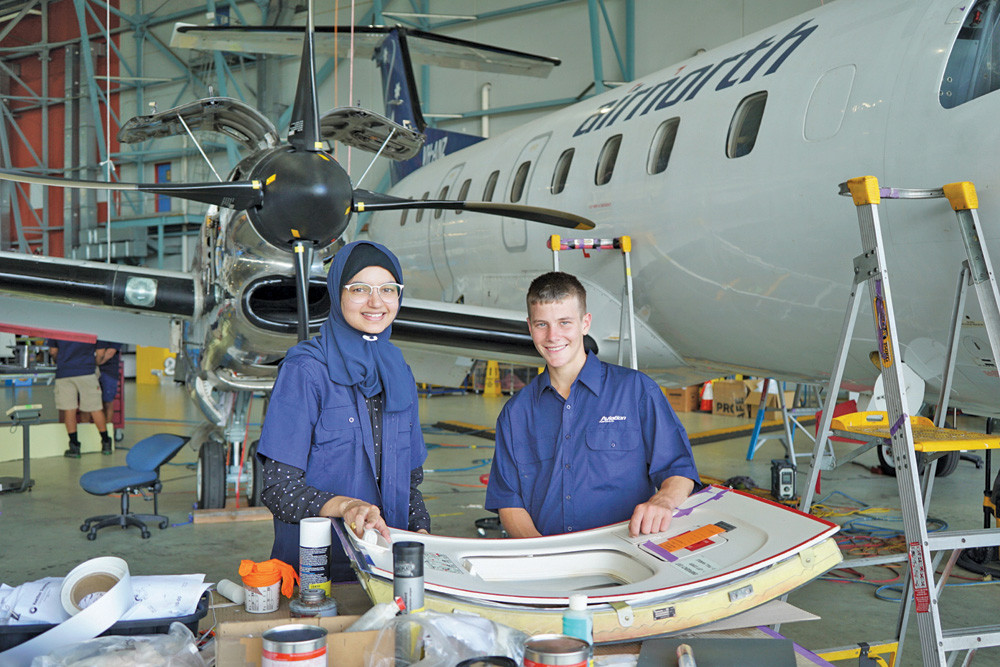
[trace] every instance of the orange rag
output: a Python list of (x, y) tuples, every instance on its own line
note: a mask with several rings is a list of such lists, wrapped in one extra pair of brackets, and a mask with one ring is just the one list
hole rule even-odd
[(280, 580), (282, 581), (281, 592), (286, 598), (291, 598), (293, 591), (293, 585), (299, 581), (298, 573), (289, 565), (278, 559), (272, 559), (259, 563), (249, 560), (242, 560), (238, 571), (245, 585), (254, 588), (266, 587), (272, 585)]

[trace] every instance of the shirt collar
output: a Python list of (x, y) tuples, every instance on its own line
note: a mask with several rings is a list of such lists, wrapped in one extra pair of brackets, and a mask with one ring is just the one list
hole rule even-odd
[[(585, 386), (596, 396), (600, 395), (603, 373), (602, 363), (593, 352), (588, 351), (586, 357), (584, 365), (573, 384), (581, 383)], [(549, 374), (547, 367), (540, 376), (537, 383), (536, 398), (540, 397), (544, 390), (549, 389), (555, 391), (551, 384), (550, 374)]]

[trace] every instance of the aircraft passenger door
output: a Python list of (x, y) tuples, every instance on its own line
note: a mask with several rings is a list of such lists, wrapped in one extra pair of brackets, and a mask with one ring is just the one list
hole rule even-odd
[[(525, 205), (529, 203), (532, 177), (536, 169), (538, 161), (551, 133), (547, 133), (531, 139), (521, 151), (516, 160), (508, 180), (508, 186), (506, 192), (501, 193), (503, 198), (496, 196), (495, 201)], [(505, 248), (510, 252), (522, 252), (527, 249), (527, 229), (525, 220), (514, 218), (504, 217), (502, 224), (502, 240)]]
[[(454, 279), (448, 262), (446, 250), (446, 240), (448, 225), (454, 223), (456, 216), (456, 212), (439, 209), (427, 210), (429, 220), (428, 235), (429, 252), (434, 271), (442, 290), (442, 300), (451, 301), (454, 297)], [(459, 175), (464, 167), (464, 162), (452, 168), (442, 180), (438, 190), (431, 193), (430, 198), (440, 200), (456, 198), (456, 186)]]

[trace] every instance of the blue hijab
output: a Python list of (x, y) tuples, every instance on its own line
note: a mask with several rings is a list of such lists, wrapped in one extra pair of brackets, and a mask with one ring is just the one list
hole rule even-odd
[(286, 358), (306, 354), (325, 364), (332, 382), (343, 385), (356, 385), (367, 398), (384, 391), (386, 411), (394, 412), (406, 409), (411, 402), (413, 380), (412, 375), (399, 349), (390, 342), (391, 325), (376, 336), (364, 334), (347, 323), (340, 308), (342, 287), (358, 270), (352, 270), (351, 275), (343, 275), (351, 253), (358, 246), (364, 244), (372, 246), (383, 254), (395, 269), (394, 276), (402, 276), (398, 260), (385, 246), (369, 241), (357, 241), (346, 245), (336, 253), (327, 280), (331, 304), (330, 315), (323, 324), (317, 337), (300, 343), (290, 349)]

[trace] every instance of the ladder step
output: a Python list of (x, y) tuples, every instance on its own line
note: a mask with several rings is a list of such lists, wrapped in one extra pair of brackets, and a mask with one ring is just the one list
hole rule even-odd
[(986, 547), (1000, 545), (1000, 529), (980, 529), (976, 530), (948, 531), (927, 534), (930, 551), (936, 551), (961, 548)]
[(1000, 624), (990, 626), (970, 627), (945, 630), (942, 634), (942, 642), (945, 652), (995, 646), (1000, 646)]
[[(929, 419), (918, 416), (910, 416), (910, 422), (914, 440), (914, 450), (922, 452), (937, 452), (971, 450), (1000, 449), (1000, 437), (994, 437), (981, 433), (950, 429), (937, 428)], [(857, 435), (872, 439), (890, 440), (891, 435), (887, 417), (885, 412), (872, 411), (851, 413), (832, 418), (831, 429), (841, 435)]]

